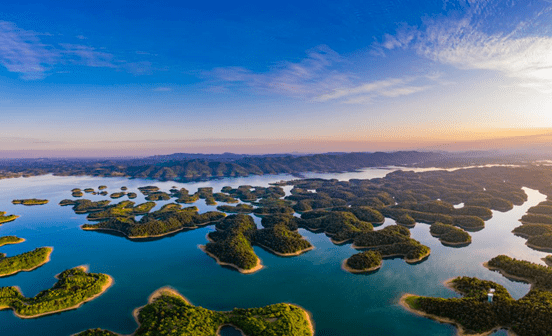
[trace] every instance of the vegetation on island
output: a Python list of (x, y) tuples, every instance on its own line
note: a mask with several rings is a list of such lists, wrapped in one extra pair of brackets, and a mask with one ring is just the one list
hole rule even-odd
[(123, 201), (113, 205), (108, 205), (104, 207), (104, 210), (92, 212), (88, 214), (87, 219), (91, 221), (105, 220), (112, 218), (132, 218), (137, 215), (143, 215), (148, 213), (155, 206), (155, 202), (148, 202), (136, 205), (131, 201)]
[[(81, 226), (84, 230), (112, 230), (121, 233), (129, 238), (140, 238), (157, 237), (165, 235), (185, 229), (194, 229), (206, 225), (224, 218), (225, 214), (215, 211), (198, 214), (196, 207), (181, 209), (181, 206), (177, 204), (168, 204), (157, 211), (148, 213), (151, 208), (151, 202), (132, 207), (134, 203), (130, 201), (124, 201), (120, 203), (126, 204), (126, 206), (111, 208), (107, 217), (104, 213), (93, 213), (88, 216), (99, 214), (93, 218), (100, 221), (95, 224), (85, 224)], [(134, 217), (137, 214), (146, 214), (137, 222)]]
[(13, 215), (6, 215), (6, 212), (2, 211), (0, 211), (0, 225), (4, 223), (10, 222), (15, 220), (20, 217), (19, 216)]
[(115, 199), (121, 198), (122, 197), (126, 195), (126, 193), (124, 192), (115, 192), (110, 195), (110, 198)]
[(4, 255), (0, 255), (0, 277), (11, 275), (23, 271), (29, 271), (34, 269), (48, 262), (51, 254), (54, 248), (48, 247), (40, 247), (32, 251), (24, 253), (11, 257), (5, 257)]
[(56, 276), (58, 280), (56, 284), (51, 288), (40, 292), (35, 297), (29, 298), (23, 296), (17, 287), (4, 287), (0, 288), (0, 309), (12, 309), (18, 317), (27, 318), (36, 317), (76, 308), (83, 303), (92, 299), (104, 292), (110, 285), (112, 281), (108, 275), (99, 273), (87, 273), (85, 267), (77, 267), (65, 271)]
[[(488, 265), (494, 269), (500, 270), (505, 276), (527, 281), (532, 283), (532, 288), (525, 296), (518, 300), (514, 300), (503, 286), (493, 282), (469, 277), (459, 277), (452, 280), (449, 284), (454, 290), (462, 294), (463, 298), (455, 298), (447, 299), (405, 295), (401, 300), (407, 308), (423, 315), (448, 323), (454, 323), (466, 334), (488, 334), (492, 331), (499, 328), (508, 328), (520, 336), (548, 335), (552, 334), (552, 291), (552, 269), (547, 267), (524, 261), (513, 259), (506, 256), (498, 256), (489, 261)], [(488, 301), (488, 294), (491, 288), (495, 290), (492, 303)]]
[[(138, 310), (137, 319), (140, 327), (132, 334), (136, 336), (160, 335), (214, 336), (223, 325), (232, 325), (241, 330), (245, 335), (254, 336), (313, 336), (314, 332), (308, 312), (297, 306), (285, 303), (274, 304), (260, 308), (252, 308), (248, 309), (236, 308), (230, 311), (220, 312), (210, 310), (190, 304), (186, 299), (171, 289), (162, 288), (151, 296), (147, 305)], [(75, 336), (109, 336), (114, 334), (108, 331), (97, 329), (91, 329), (80, 333)]]
[(204, 247), (204, 251), (216, 258), (219, 263), (227, 264), (234, 267), (243, 272), (254, 270), (260, 267), (260, 261), (254, 252), (252, 245), (257, 228), (253, 220), (250, 216), (241, 214), (231, 215), (218, 222), (215, 226), (217, 230), (208, 234), (209, 241)]
[(217, 210), (228, 213), (239, 213), (246, 214), (253, 213), (254, 207), (248, 204), (242, 203), (240, 203), (235, 206), (227, 205), (221, 205), (217, 207)]
[(274, 253), (285, 256), (297, 255), (313, 248), (313, 246), (298, 233), (289, 229), (285, 222), (255, 231), (254, 244), (255, 244), (268, 249)]
[(323, 231), (330, 237), (334, 243), (345, 243), (354, 239), (359, 234), (373, 230), (373, 226), (371, 223), (359, 220), (353, 213), (342, 211), (321, 211), (317, 212), (309, 212), (303, 213), (301, 217), (300, 226), (311, 231)]
[(367, 269), (372, 270), (376, 265), (369, 267), (363, 267), (368, 259), (373, 260), (380, 260), (380, 263), (377, 268), (381, 265), (381, 257), (382, 258), (400, 257), (404, 258), (406, 262), (411, 263), (419, 262), (427, 257), (431, 252), (429, 248), (410, 237), (410, 230), (404, 226), (396, 225), (392, 225), (376, 231), (363, 232), (354, 239), (353, 247), (359, 249), (370, 249), (370, 252), (377, 252), (377, 258), (376, 254), (363, 252), (358, 253), (352, 256), (345, 261), (345, 266), (349, 266), (350, 269), (344, 267), (349, 271), (353, 270), (360, 271)]
[(526, 245), (534, 249), (542, 251), (552, 251), (552, 206), (549, 201), (545, 201), (528, 209), (527, 213), (520, 220), (523, 224), (520, 226), (515, 228), (512, 232), (517, 235), (527, 239)]
[(15, 204), (20, 204), (28, 206), (39, 205), (47, 204), (49, 201), (46, 199), (38, 199), (35, 198), (31, 199), (18, 199), (12, 200), (12, 203)]
[(25, 239), (14, 236), (2, 236), (4, 237), (0, 237), (0, 247), (6, 245), (13, 244), (17, 244), (22, 242), (26, 240)]
[(471, 243), (471, 237), (469, 233), (461, 229), (451, 225), (437, 222), (430, 225), (430, 232), (433, 236), (438, 237), (443, 245), (458, 246), (463, 246), (467, 245)]
[(145, 199), (149, 201), (162, 201), (169, 200), (171, 197), (168, 193), (160, 191), (156, 191), (158, 192), (154, 192), (148, 193)]
[(376, 270), (380, 268), (382, 264), (382, 256), (380, 252), (371, 250), (368, 250), (354, 255), (346, 259), (344, 268), (348, 271), (356, 273), (363, 273), (372, 271)]
[(133, 199), (137, 198), (137, 194), (134, 192), (129, 192), (128, 191), (127, 196), (129, 199)]
[(547, 256), (543, 258), (543, 261), (550, 267), (552, 267), (552, 255), (547, 255)]

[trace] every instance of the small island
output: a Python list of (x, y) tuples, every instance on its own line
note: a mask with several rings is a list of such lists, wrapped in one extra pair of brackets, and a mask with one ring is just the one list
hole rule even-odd
[[(408, 263), (417, 263), (423, 260), (429, 256), (431, 252), (430, 248), (411, 238), (409, 229), (400, 225), (391, 225), (380, 230), (365, 232), (358, 235), (354, 240), (352, 247), (358, 249), (368, 249), (378, 251), (382, 258), (402, 257)], [(362, 260), (362, 256), (353, 255), (346, 261), (347, 265), (349, 259), (358, 260)], [(363, 253), (362, 251), (359, 255)]]
[(50, 261), (50, 256), (53, 250), (53, 247), (41, 247), (29, 252), (24, 253), (11, 257), (6, 257), (0, 254), (0, 277), (3, 277), (15, 274), (22, 271), (30, 271), (35, 269), (41, 266)]
[(253, 213), (254, 207), (248, 204), (240, 203), (235, 206), (227, 205), (221, 205), (217, 207), (217, 210), (220, 211), (228, 213), (237, 213), (248, 214)]
[(58, 280), (56, 284), (50, 289), (42, 291), (32, 298), (28, 298), (22, 295), (20, 291), (17, 287), (4, 287), (0, 288), (0, 309), (12, 309), (15, 315), (21, 318), (35, 318), (64, 311), (75, 309), (104, 293), (111, 285), (113, 281), (109, 275), (98, 273), (89, 273), (86, 267), (82, 266), (71, 269), (65, 271), (56, 276)]
[[(220, 328), (226, 325), (231, 325), (240, 330), (244, 335), (253, 336), (263, 335), (284, 336), (314, 336), (314, 327), (309, 312), (300, 307), (292, 304), (283, 303), (275, 304), (260, 308), (252, 308), (246, 309), (238, 308), (225, 312), (219, 312), (192, 305), (189, 301), (172, 288), (166, 287), (158, 290), (151, 295), (146, 306), (138, 308), (133, 313), (140, 327), (132, 334), (138, 336), (171, 334), (193, 336), (210, 336), (217, 335)], [(117, 334), (99, 329), (91, 329), (80, 333), (75, 336), (111, 336)]]
[(25, 239), (14, 236), (2, 236), (4, 237), (0, 237), (0, 247), (5, 246), (3, 245), (16, 244), (21, 243), (25, 241)]
[(471, 237), (469, 233), (463, 230), (452, 225), (435, 222), (430, 227), (430, 232), (433, 237), (438, 237), (441, 243), (446, 246), (461, 247), (469, 245), (471, 242)]
[(38, 199), (34, 198), (32, 199), (18, 199), (12, 200), (12, 204), (21, 204), (26, 206), (43, 205), (48, 203), (49, 201), (46, 199)]
[(367, 273), (375, 271), (381, 268), (382, 262), (382, 256), (380, 252), (376, 251), (369, 250), (361, 253), (356, 254), (345, 260), (342, 265), (342, 268), (347, 271), (353, 273)]
[[(488, 335), (499, 329), (508, 329), (521, 336), (548, 335), (552, 334), (552, 281), (552, 268), (525, 261), (513, 259), (503, 255), (493, 258), (485, 266), (499, 271), (508, 278), (531, 283), (531, 290), (525, 296), (518, 300), (514, 300), (503, 286), (493, 282), (469, 277), (460, 277), (447, 281), (446, 285), (461, 294), (463, 298), (456, 298), (446, 299), (416, 296), (411, 294), (406, 294), (401, 297), (400, 304), (409, 311), (441, 322), (455, 325), (459, 330), (458, 335)], [(492, 302), (489, 302), (488, 293), (494, 288)]]
[(199, 246), (203, 251), (213, 258), (220, 264), (232, 267), (242, 273), (247, 274), (255, 272), (259, 270), (263, 267), (260, 260), (254, 252), (252, 245), (257, 228), (251, 216), (240, 214), (227, 216), (221, 221), (216, 224), (217, 231), (208, 233), (209, 242), (204, 246)]
[(2, 211), (0, 211), (0, 225), (4, 223), (10, 222), (15, 220), (20, 217), (19, 216), (13, 215), (6, 215), (6, 212)]

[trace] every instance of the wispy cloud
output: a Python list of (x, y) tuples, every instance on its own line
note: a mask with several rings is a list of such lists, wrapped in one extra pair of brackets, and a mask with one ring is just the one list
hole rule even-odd
[(430, 89), (435, 85), (431, 83), (439, 80), (440, 74), (432, 74), (427, 76), (407, 76), (400, 78), (391, 78), (360, 84), (360, 85), (336, 89), (331, 92), (319, 96), (314, 99), (316, 101), (325, 102), (331, 100), (339, 100), (344, 103), (349, 104), (361, 104), (372, 103), (378, 98), (392, 98), (410, 95)]
[(168, 92), (173, 90), (172, 88), (168, 87), (157, 87), (153, 89), (153, 91), (158, 92)]
[[(152, 64), (148, 62), (138, 62), (134, 63), (116, 59), (115, 55), (106, 51), (87, 45), (67, 43), (44, 43), (40, 37), (53, 38), (51, 34), (37, 32), (21, 29), (11, 22), (0, 21), (0, 64), (11, 72), (19, 73), (23, 79), (31, 80), (36, 79), (41, 79), (53, 72), (58, 73), (67, 71), (58, 69), (68, 64), (73, 64), (91, 67), (98, 67), (122, 69), (137, 74), (148, 72)], [(79, 35), (76, 39), (83, 40), (85, 36)]]
[(49, 70), (58, 58), (58, 53), (50, 47), (41, 43), (35, 32), (19, 29), (11, 22), (0, 21), (0, 64), (4, 66), (8, 71), (13, 72), (21, 73), (23, 78), (28, 79), (38, 79), (44, 77), (45, 72)]
[[(547, 93), (552, 93), (552, 38), (547, 30), (537, 29), (542, 21), (550, 23), (552, 6), (544, 4), (537, 9), (533, 8), (534, 14), (524, 20), (516, 22), (510, 26), (499, 31), (488, 22), (489, 18), (500, 16), (503, 8), (499, 7), (500, 1), (469, 1), (469, 8), (463, 17), (458, 19), (445, 18), (427, 21), (422, 28), (400, 27), (395, 35), (385, 35), (380, 43), (374, 46), (374, 51), (389, 50), (397, 48), (410, 48), (426, 58), (445, 64), (449, 64), (462, 69), (481, 69), (498, 71), (509, 77), (516, 79), (521, 87), (529, 87)], [(512, 4), (511, 10), (521, 11)]]
[(297, 63), (283, 62), (263, 73), (257, 73), (242, 67), (231, 67), (217, 68), (203, 73), (214, 87), (233, 87), (241, 85), (267, 92), (274, 92), (293, 96), (311, 98), (336, 87), (350, 82), (352, 75), (339, 71), (339, 65), (343, 60), (339, 54), (327, 46), (321, 45), (307, 52), (307, 57)]

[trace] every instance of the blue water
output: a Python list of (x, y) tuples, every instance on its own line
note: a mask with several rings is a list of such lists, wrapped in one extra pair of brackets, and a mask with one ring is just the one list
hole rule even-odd
[[(14, 255), (42, 246), (54, 246), (50, 262), (35, 270), (0, 279), (0, 286), (19, 286), (26, 296), (32, 296), (56, 283), (55, 275), (66, 269), (81, 265), (89, 265), (90, 271), (110, 274), (116, 282), (106, 293), (78, 309), (36, 319), (19, 319), (9, 310), (0, 311), (0, 328), (2, 335), (69, 335), (86, 329), (99, 327), (123, 334), (131, 334), (137, 326), (132, 316), (133, 309), (146, 303), (149, 295), (162, 286), (172, 286), (193, 303), (210, 309), (226, 311), (236, 307), (256, 307), (281, 302), (295, 303), (310, 311), (313, 317), (317, 336), (417, 335), (430, 336), (455, 335), (454, 327), (416, 316), (405, 311), (396, 302), (406, 292), (429, 296), (452, 297), (457, 295), (442, 285), (444, 280), (461, 275), (475, 276), (503, 284), (517, 299), (527, 293), (530, 285), (511, 281), (482, 267), (482, 263), (499, 254), (540, 263), (545, 254), (524, 246), (525, 240), (510, 233), (528, 208), (544, 200), (544, 195), (528, 189), (529, 201), (507, 213), (496, 212), (483, 231), (472, 233), (473, 243), (465, 248), (447, 248), (429, 234), (429, 224), (416, 224), (411, 236), (432, 249), (432, 255), (422, 264), (410, 265), (399, 259), (385, 260), (381, 270), (368, 275), (349, 274), (341, 269), (342, 261), (357, 252), (348, 245), (336, 246), (323, 234), (316, 234), (300, 229), (300, 233), (314, 245), (315, 249), (298, 257), (286, 258), (275, 256), (256, 246), (255, 251), (265, 267), (257, 273), (245, 275), (218, 265), (197, 247), (206, 243), (206, 234), (214, 229), (207, 227), (148, 242), (137, 242), (109, 234), (81, 230), (79, 226), (86, 222), (85, 215), (75, 215), (70, 207), (58, 206), (59, 201), (71, 197), (71, 189), (107, 185), (110, 193), (124, 186), (139, 194), (136, 203), (144, 202), (144, 198), (135, 188), (146, 185), (156, 185), (166, 192), (173, 186), (185, 187), (192, 192), (203, 186), (212, 186), (216, 192), (226, 185), (236, 187), (243, 184), (266, 186), (271, 182), (293, 178), (285, 175), (228, 179), (186, 184), (117, 178), (59, 177), (47, 176), (0, 180), (0, 211), (22, 216), (15, 221), (0, 226), (0, 235), (16, 235), (26, 239), (25, 243), (1, 247), (0, 252)], [(381, 177), (390, 171), (374, 169), (355, 173), (323, 175), (340, 179)], [(49, 198), (50, 204), (31, 207), (10, 204), (13, 198)], [(196, 203), (201, 212), (215, 209), (201, 200)], [(85, 198), (99, 200), (107, 197), (85, 194)], [(389, 218), (383, 226), (394, 224)], [(159, 207), (168, 202), (157, 202)]]

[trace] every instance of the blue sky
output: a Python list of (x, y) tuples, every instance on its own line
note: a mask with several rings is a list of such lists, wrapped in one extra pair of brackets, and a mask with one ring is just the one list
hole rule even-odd
[(452, 149), (482, 149), (488, 140), (548, 133), (552, 126), (552, 1), (409, 1), (401, 0), (373, 2), (357, 1), (278, 2), (273, 4), (260, 2), (82, 1), (51, 1), (3, 3), (0, 15), (0, 109), (4, 125), (0, 140), (0, 156), (56, 156), (141, 155), (176, 152), (218, 152), (231, 151), (245, 153), (284, 152), (366, 151), (423, 148)]

